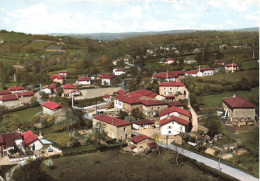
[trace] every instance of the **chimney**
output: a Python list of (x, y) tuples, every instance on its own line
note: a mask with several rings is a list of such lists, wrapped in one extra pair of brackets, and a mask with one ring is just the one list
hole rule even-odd
[(236, 94), (233, 94), (233, 98), (237, 97), (236, 96)]

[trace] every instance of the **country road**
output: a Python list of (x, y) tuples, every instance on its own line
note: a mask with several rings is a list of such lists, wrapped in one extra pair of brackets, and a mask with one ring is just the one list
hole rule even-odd
[(36, 98), (37, 96), (37, 101), (38, 101), (40, 105), (42, 105), (46, 102), (42, 100), (40, 95), (39, 92), (41, 91), (39, 91), (35, 93)]
[[(168, 145), (161, 143), (157, 143), (162, 147), (167, 148), (172, 150), (179, 151), (179, 153), (185, 156), (196, 160), (199, 162), (203, 163), (208, 166), (218, 170), (219, 162), (209, 158), (203, 156), (185, 149), (181, 148), (171, 144), (169, 145)], [(222, 163), (220, 163), (221, 172), (222, 172), (235, 178), (242, 181), (258, 181), (259, 179), (238, 169), (232, 167)]]

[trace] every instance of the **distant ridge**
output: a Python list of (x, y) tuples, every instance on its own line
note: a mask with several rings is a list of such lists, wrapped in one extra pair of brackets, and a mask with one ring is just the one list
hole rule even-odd
[(235, 32), (233, 31), (242, 32), (259, 32), (259, 27), (254, 27), (250, 28), (237, 29), (225, 30), (201, 30), (197, 29), (177, 30), (162, 31), (156, 32), (157, 31), (142, 32), (135, 32), (115, 33), (81, 33), (77, 34), (71, 33), (51, 33), (47, 35), (60, 36), (69, 36), (77, 38), (86, 38), (98, 40), (112, 40), (123, 39), (140, 36), (145, 35), (167, 34), (174, 34), (191, 33), (196, 32), (215, 31), (228, 31)]

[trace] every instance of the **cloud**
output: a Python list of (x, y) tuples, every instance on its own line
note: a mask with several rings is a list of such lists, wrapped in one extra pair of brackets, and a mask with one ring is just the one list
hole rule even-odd
[(260, 19), (259, 18), (259, 12), (252, 12), (254, 13), (250, 13), (245, 16), (245, 19), (248, 20), (258, 21), (258, 24)]
[(207, 3), (205, 4), (207, 4), (216, 8), (220, 8), (224, 9), (223, 8), (235, 10), (240, 12), (248, 10), (250, 6), (254, 4), (258, 4), (259, 2), (256, 0), (217, 0), (219, 1), (213, 0), (209, 0), (205, 2)]
[(143, 16), (142, 8), (139, 6), (132, 6), (128, 8), (127, 8), (125, 12), (124, 11), (124, 15), (127, 17), (134, 18), (142, 18)]

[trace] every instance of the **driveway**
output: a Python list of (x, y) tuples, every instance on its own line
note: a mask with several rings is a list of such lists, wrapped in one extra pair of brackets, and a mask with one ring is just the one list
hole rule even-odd
[[(167, 148), (172, 150), (179, 151), (179, 153), (185, 156), (196, 160), (199, 162), (203, 163), (208, 166), (221, 171), (222, 172), (235, 178), (244, 181), (258, 181), (259, 179), (238, 169), (232, 167), (222, 163), (219, 164), (219, 162), (209, 158), (203, 156), (185, 149), (178, 147), (174, 145), (168, 145), (161, 143), (157, 143), (162, 147)], [(220, 166), (220, 170), (219, 168)]]

